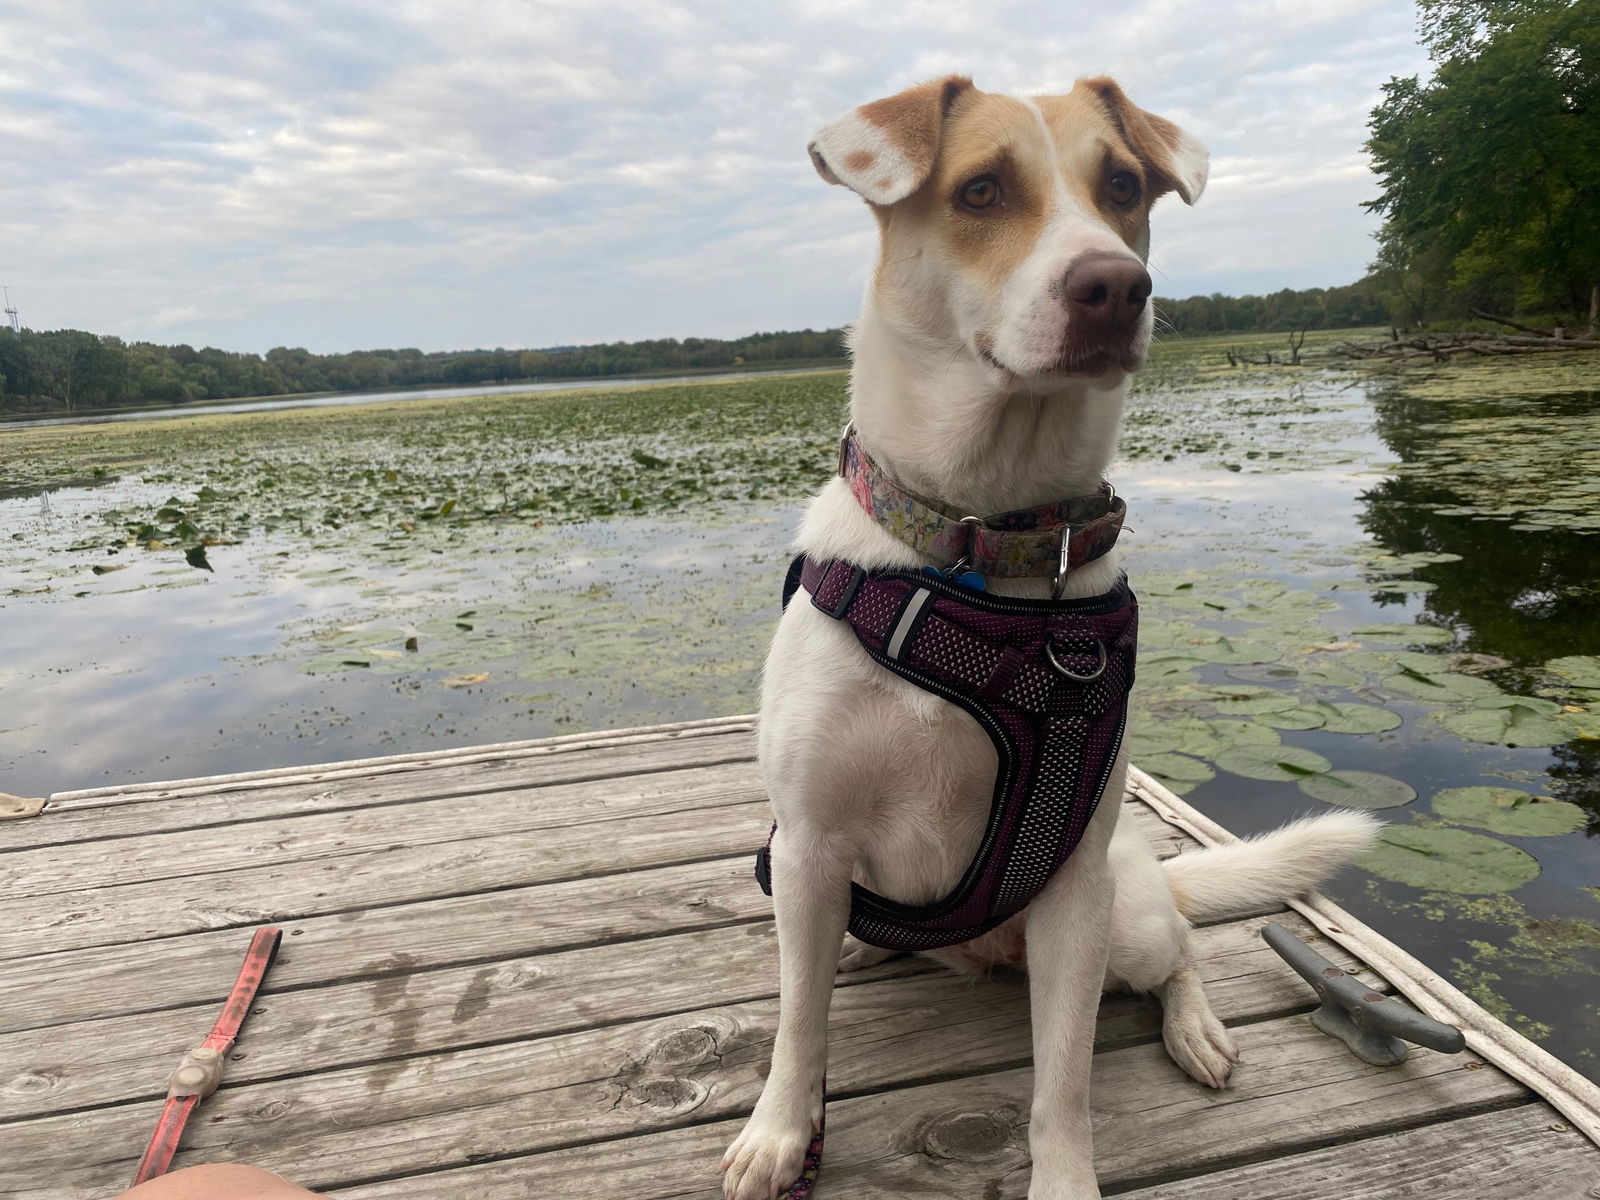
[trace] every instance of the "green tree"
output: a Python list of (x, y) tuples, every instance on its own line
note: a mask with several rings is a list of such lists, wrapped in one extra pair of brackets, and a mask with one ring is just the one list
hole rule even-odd
[(1419, 0), (1420, 37), (1435, 65), (1432, 78), (1392, 78), (1384, 88), (1384, 100), (1372, 113), (1367, 147), (1384, 191), (1366, 206), (1384, 216), (1377, 267), (1398, 320), (1460, 315), (1470, 306), (1587, 313), (1592, 332), (1600, 313), (1600, 0)]

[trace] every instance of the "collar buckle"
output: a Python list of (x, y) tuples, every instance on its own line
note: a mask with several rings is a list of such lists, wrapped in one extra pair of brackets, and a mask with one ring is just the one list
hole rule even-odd
[(1050, 597), (1054, 600), (1061, 600), (1070, 572), (1071, 525), (1062, 524), (1059, 536), (1058, 558)]
[(963, 551), (951, 565), (943, 570), (946, 576), (953, 578), (970, 568), (973, 560), (977, 531), (987, 526), (984, 518), (968, 515), (960, 519), (960, 524), (964, 525), (966, 531)]

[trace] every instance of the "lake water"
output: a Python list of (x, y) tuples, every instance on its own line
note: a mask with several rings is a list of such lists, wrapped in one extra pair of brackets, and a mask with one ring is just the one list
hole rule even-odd
[[(751, 711), (789, 542), (803, 497), (829, 473), (844, 397), (840, 374), (584, 393), (553, 393), (0, 431), (0, 488), (20, 493), (0, 504), (0, 790), (23, 794), (533, 737), (552, 733)], [(1330, 889), (1335, 897), (1591, 1077), (1600, 1013), (1600, 589), (1600, 411), (1595, 362), (1467, 364), (1394, 378), (1318, 368), (1229, 370), (1214, 345), (1163, 347), (1140, 382), (1114, 479), (1130, 506), (1129, 562), (1144, 621), (1134, 758), (1227, 826), (1246, 834), (1334, 802), (1376, 808), (1392, 826), (1381, 851)]]

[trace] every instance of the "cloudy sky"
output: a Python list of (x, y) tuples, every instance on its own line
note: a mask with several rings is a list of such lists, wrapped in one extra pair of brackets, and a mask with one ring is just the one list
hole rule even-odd
[(1357, 206), (1376, 192), (1361, 152), (1366, 116), (1387, 77), (1422, 69), (1410, 0), (520, 0), (0, 0), (0, 276), (27, 324), (260, 351), (281, 343), (312, 348), (529, 346), (843, 324), (855, 312), (871, 247), (871, 221), (858, 199), (817, 179), (803, 149), (813, 129), (852, 106), (944, 72), (971, 72), (981, 88), (1027, 93), (1065, 90), (1079, 74), (1112, 73), (1137, 102), (1194, 130), (1213, 149), (1211, 188), (1193, 211), (1170, 197), (1157, 206), (1153, 260), (1160, 295), (1345, 284), (1364, 272), (1375, 222)]

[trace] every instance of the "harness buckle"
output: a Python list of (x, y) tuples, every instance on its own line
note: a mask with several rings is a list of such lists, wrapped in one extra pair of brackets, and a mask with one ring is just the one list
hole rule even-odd
[(822, 603), (819, 595), (812, 595), (812, 604), (827, 615), (837, 620), (843, 619), (854, 601), (866, 576), (865, 570), (858, 565), (835, 561), (817, 588), (819, 593), (835, 567), (849, 565), (851, 575), (837, 603), (831, 606)]

